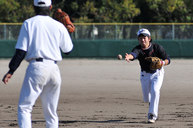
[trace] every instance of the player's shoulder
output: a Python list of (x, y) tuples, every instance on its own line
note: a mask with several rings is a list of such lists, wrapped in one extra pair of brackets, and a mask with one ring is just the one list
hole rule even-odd
[(132, 50), (132, 52), (138, 52), (142, 51), (141, 46), (142, 45), (139, 45), (135, 46)]
[(137, 45), (132, 49), (139, 49), (140, 50), (141, 49), (141, 45)]
[(35, 21), (41, 18), (40, 17), (39, 15), (35, 15), (35, 16), (29, 18), (24, 21), (25, 22), (30, 22)]
[(156, 43), (152, 42), (154, 43), (151, 43), (153, 47), (158, 47), (156, 48), (161, 47), (162, 47), (160, 44)]
[(134, 47), (135, 48), (140, 48), (142, 46), (139, 44)]
[(56, 26), (60, 28), (65, 28), (65, 26), (60, 22), (51, 17), (48, 18), (50, 18), (50, 22)]
[(156, 50), (162, 50), (163, 48), (161, 44), (156, 43), (152, 43), (153, 49)]
[(32, 24), (35, 23), (39, 24), (41, 22), (42, 23), (47, 22), (44, 24), (47, 24), (54, 25), (55, 27), (59, 26), (57, 27), (62, 28), (65, 26), (63, 24), (49, 16), (35, 15), (37, 16), (34, 16), (30, 18), (25, 20), (24, 23), (28, 23)]
[(34, 16), (29, 18), (25, 20), (23, 24), (28, 24), (26, 25), (34, 24), (38, 24), (41, 19), (42, 19), (41, 16), (37, 15)]
[(154, 46), (159, 46), (159, 44), (154, 42), (152, 42), (150, 43)]
[(56, 24), (60, 27), (65, 27), (62, 23), (52, 18), (53, 22), (55, 22), (55, 24)]

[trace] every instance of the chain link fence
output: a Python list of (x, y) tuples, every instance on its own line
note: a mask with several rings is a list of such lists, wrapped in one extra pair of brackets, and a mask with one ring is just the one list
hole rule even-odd
[[(193, 39), (193, 23), (75, 23), (76, 28), (75, 32), (71, 34), (72, 39), (75, 40), (127, 40), (132, 40), (137, 38), (136, 34), (139, 29), (142, 28), (148, 28), (151, 33), (152, 39), (157, 40), (182, 40)], [(20, 23), (0, 23), (0, 40), (17, 40), (19, 34), (20, 28), (22, 24)]]

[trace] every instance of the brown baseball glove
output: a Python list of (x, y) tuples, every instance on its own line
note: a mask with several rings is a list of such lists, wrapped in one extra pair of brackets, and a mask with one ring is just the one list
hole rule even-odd
[(152, 70), (161, 69), (163, 65), (163, 62), (160, 58), (156, 57), (146, 57), (145, 60), (150, 63), (150, 70)]
[(59, 7), (55, 12), (54, 14), (54, 18), (63, 24), (65, 24), (63, 25), (67, 28), (68, 32), (70, 32), (71, 33), (75, 31), (75, 27), (71, 21), (69, 16), (66, 12), (62, 11)]

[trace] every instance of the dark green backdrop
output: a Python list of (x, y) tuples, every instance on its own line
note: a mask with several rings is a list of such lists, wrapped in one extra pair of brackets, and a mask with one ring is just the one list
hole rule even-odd
[[(130, 52), (134, 46), (138, 45), (138, 40), (73, 40), (74, 46), (74, 48), (72, 52), (69, 56), (65, 55), (63, 55), (63, 57), (80, 58), (113, 58), (117, 56), (117, 54), (122, 54), (123, 56), (126, 52)], [(162, 45), (170, 56), (170, 57), (181, 58), (193, 58), (193, 40), (158, 40), (153, 42), (158, 43)], [(15, 48), (16, 41), (0, 40), (0, 58), (11, 58), (13, 55), (15, 51), (14, 46)]]

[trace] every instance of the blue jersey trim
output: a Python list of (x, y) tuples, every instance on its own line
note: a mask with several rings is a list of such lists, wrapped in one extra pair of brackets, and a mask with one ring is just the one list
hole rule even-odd
[(135, 60), (137, 58), (137, 54), (133, 52), (129, 53), (134, 57)]

